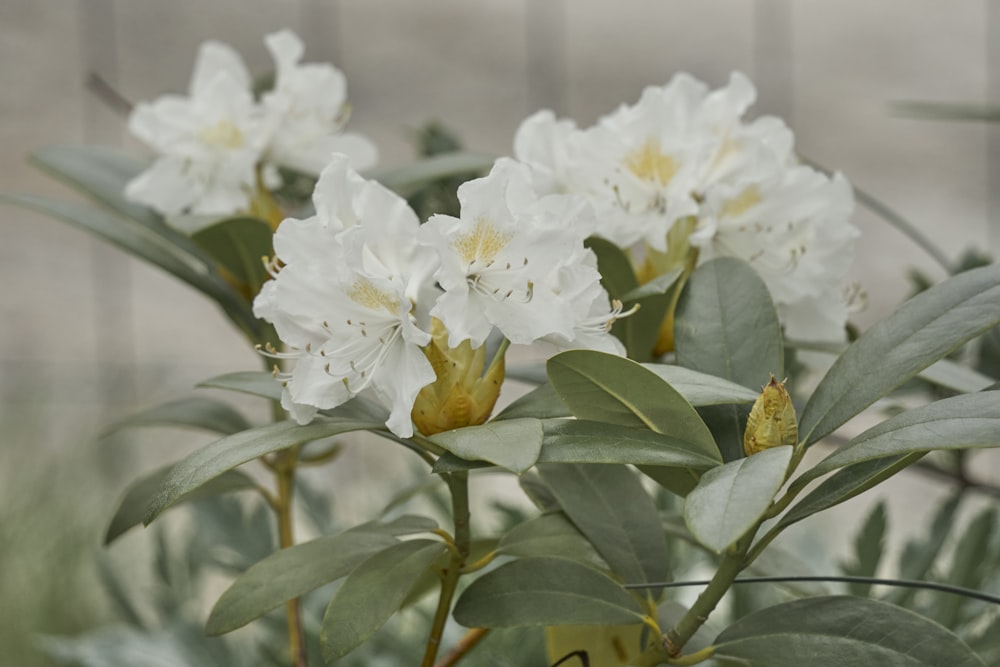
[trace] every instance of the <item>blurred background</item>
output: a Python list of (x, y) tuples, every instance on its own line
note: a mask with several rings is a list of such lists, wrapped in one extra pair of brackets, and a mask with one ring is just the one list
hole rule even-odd
[[(473, 150), (508, 155), (519, 121), (542, 107), (587, 125), (622, 103), (634, 103), (645, 85), (665, 83), (676, 71), (688, 71), (717, 88), (737, 69), (750, 75), (760, 96), (751, 114), (778, 114), (793, 128), (800, 154), (846, 176), (903, 215), (955, 260), (970, 246), (995, 256), (1000, 247), (1000, 128), (979, 121), (929, 120), (902, 113), (898, 102), (1000, 103), (1000, 6), (987, 0), (946, 3), (929, 0), (840, 0), (622, 0), (614, 3), (561, 0), (380, 0), (171, 0), (0, 0), (0, 191), (74, 196), (25, 162), (28, 151), (49, 144), (106, 144), (143, 152), (125, 130), (125, 118), (86, 82), (96, 76), (130, 102), (186, 89), (198, 44), (210, 38), (234, 45), (257, 75), (271, 66), (261, 37), (284, 26), (297, 31), (307, 44), (306, 61), (330, 61), (346, 73), (353, 114), (349, 127), (376, 141), (385, 166), (413, 160), (412, 132), (429, 120), (441, 120)], [(74, 229), (42, 216), (6, 206), (0, 208), (0, 433), (0, 647), (15, 665), (29, 665), (30, 632), (72, 633), (98, 623), (109, 613), (97, 589), (94, 561), (108, 516), (127, 480), (159, 461), (172, 461), (206, 440), (199, 435), (156, 432), (101, 438), (102, 427), (132, 411), (188, 394), (198, 381), (227, 371), (257, 369), (260, 363), (211, 304), (181, 284)], [(853, 275), (870, 293), (870, 307), (854, 319), (863, 328), (883, 316), (912, 291), (906, 272), (916, 266), (938, 281), (945, 272), (907, 238), (861, 207), (853, 220), (863, 232)], [(948, 489), (921, 478), (900, 477), (883, 489), (896, 534), (893, 544), (914, 531)], [(384, 471), (383, 449), (349, 453), (328, 472), (335, 484)], [(822, 515), (833, 534), (851, 535), (872, 496)], [(361, 513), (377, 489), (355, 487), (337, 497), (344, 513)], [(143, 536), (129, 535), (116, 558), (124, 568), (142, 568)], [(983, 478), (1000, 478), (996, 457), (974, 459)], [(833, 558), (841, 546), (815, 543), (816, 558)], [(789, 537), (814, 545), (813, 536), (789, 533)]]

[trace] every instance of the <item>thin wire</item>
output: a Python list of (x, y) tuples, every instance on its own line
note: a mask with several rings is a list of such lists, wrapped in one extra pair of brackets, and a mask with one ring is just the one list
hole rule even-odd
[[(744, 577), (735, 579), (733, 583), (784, 583), (807, 582), (833, 582), (860, 583), (932, 590), (968, 597), (993, 604), (1000, 605), (1000, 597), (967, 588), (932, 582), (909, 580), (887, 579), (844, 575), (846, 576), (790, 576), (786, 577), (778, 576)], [(708, 579), (696, 581), (664, 582), (622, 585), (627, 589), (687, 587), (692, 586), (706, 586), (711, 583)]]

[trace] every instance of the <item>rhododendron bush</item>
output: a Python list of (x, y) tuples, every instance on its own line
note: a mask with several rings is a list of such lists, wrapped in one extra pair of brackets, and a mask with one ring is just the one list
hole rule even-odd
[[(188, 91), (135, 105), (127, 126), (151, 151), (142, 157), (99, 148), (50, 147), (33, 156), (47, 171), (90, 195), (97, 205), (78, 205), (26, 194), (4, 199), (78, 225), (171, 274), (216, 302), (238, 331), (233, 344), (253, 346), (262, 366), (206, 379), (203, 386), (260, 397), (269, 417), (249, 417), (228, 401), (200, 395), (145, 411), (119, 426), (163, 424), (212, 430), (219, 438), (164, 469), (145, 473), (124, 492), (107, 534), (108, 543), (139, 524), (166, 521), (166, 509), (239, 499), (226, 530), (268, 541), (263, 553), (251, 547), (204, 622), (215, 660), (191, 649), (209, 640), (171, 621), (157, 634), (107, 635), (102, 664), (127, 664), (122, 646), (144, 646), (167, 664), (359, 664), (662, 665), (982, 665), (996, 649), (997, 600), (972, 580), (930, 576), (930, 565), (896, 581), (875, 580), (885, 516), (868, 518), (859, 537), (859, 562), (808, 586), (799, 577), (824, 574), (771, 544), (785, 529), (878, 485), (935, 450), (953, 452), (1000, 446), (1000, 394), (993, 380), (955, 360), (960, 347), (973, 362), (1000, 321), (1000, 267), (989, 265), (960, 272), (924, 290), (863, 332), (849, 321), (865, 304), (865, 289), (850, 273), (860, 232), (852, 223), (856, 197), (846, 174), (822, 172), (797, 155), (792, 131), (779, 117), (751, 115), (756, 88), (738, 71), (719, 89), (680, 72), (585, 127), (543, 109), (525, 119), (511, 139), (511, 155), (488, 157), (456, 148), (401, 166), (379, 164), (375, 143), (350, 130), (346, 77), (332, 65), (303, 62), (304, 46), (286, 30), (266, 37), (275, 77), (261, 88), (233, 48), (209, 41), (198, 52)], [(387, 512), (358, 525), (304, 524), (302, 504), (353, 490), (303, 486), (301, 468), (336, 465), (341, 448), (373, 446), (355, 432), (373, 433), (423, 468), (413, 490), (384, 489)], [(498, 476), (508, 480), (505, 521), (485, 520), (469, 496), (496, 493)], [(906, 385), (919, 398), (888, 414), (875, 404)], [(977, 538), (983, 559), (1000, 558), (995, 530)], [(864, 411), (871, 427), (845, 435), (839, 429)], [(84, 645), (67, 644), (60, 659), (86, 663)], [(181, 548), (192, 561), (211, 558), (192, 542)], [(994, 530), (995, 512), (974, 520), (980, 531)], [(441, 500), (443, 512), (428, 512), (420, 496)], [(831, 585), (851, 578), (850, 596)], [(958, 545), (956, 563), (977, 550)], [(227, 634), (250, 623), (256, 633)]]

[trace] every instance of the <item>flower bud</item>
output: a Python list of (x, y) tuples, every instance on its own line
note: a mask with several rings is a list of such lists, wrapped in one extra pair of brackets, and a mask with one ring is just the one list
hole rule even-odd
[(413, 421), (421, 433), (427, 436), (452, 429), (484, 423), (491, 414), (499, 394), (505, 372), (504, 357), (502, 353), (486, 367), (486, 345), (473, 349), (469, 340), (464, 341), (456, 347), (448, 348), (448, 331), (436, 317), (432, 322), (432, 340), (423, 350), (438, 378), (422, 389), (417, 396), (411, 415)]
[(794, 406), (784, 384), (771, 375), (769, 383), (762, 388), (762, 392), (755, 402), (750, 412), (744, 436), (744, 449), (747, 456), (751, 456), (763, 450), (782, 445), (796, 446), (798, 437), (796, 416)]

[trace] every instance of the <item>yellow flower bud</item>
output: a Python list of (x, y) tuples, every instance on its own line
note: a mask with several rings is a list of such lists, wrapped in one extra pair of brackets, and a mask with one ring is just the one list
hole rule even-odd
[(473, 350), (468, 339), (453, 349), (448, 347), (448, 332), (440, 321), (435, 318), (432, 323), (432, 340), (423, 350), (435, 371), (437, 378), (435, 382), (423, 388), (418, 394), (411, 414), (413, 421), (421, 433), (427, 436), (453, 429), (484, 423), (491, 414), (499, 394), (504, 377), (505, 369), (503, 353), (486, 368), (486, 352), (485, 345)]
[(750, 412), (744, 436), (744, 449), (747, 456), (751, 456), (763, 450), (782, 445), (796, 446), (797, 442), (797, 421), (794, 406), (784, 384), (771, 375), (769, 383), (762, 388), (762, 392), (755, 402)]

